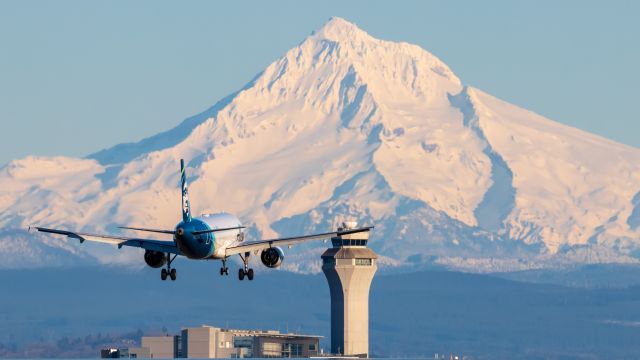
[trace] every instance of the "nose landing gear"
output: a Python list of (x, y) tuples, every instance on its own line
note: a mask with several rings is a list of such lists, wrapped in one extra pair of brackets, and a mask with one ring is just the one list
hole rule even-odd
[(226, 265), (226, 259), (223, 259), (222, 262), (222, 267), (220, 269), (220, 274), (221, 276), (230, 274), (229, 273), (228, 270), (229, 270), (227, 266)]
[(171, 265), (173, 261), (178, 256), (176, 255), (172, 256), (171, 258), (171, 254), (167, 254), (167, 258), (169, 259), (167, 263), (167, 268), (163, 268), (161, 271), (161, 280), (165, 281), (169, 276), (172, 281), (175, 281), (177, 277), (177, 272), (175, 268), (171, 268)]

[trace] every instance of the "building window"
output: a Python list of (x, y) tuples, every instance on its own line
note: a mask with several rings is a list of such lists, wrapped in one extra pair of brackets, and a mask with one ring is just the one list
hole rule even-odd
[(282, 357), (290, 357), (297, 358), (302, 356), (302, 344), (290, 343), (286, 343), (282, 344)]
[(263, 347), (262, 356), (265, 357), (279, 357), (283, 356), (282, 350), (283, 350), (281, 344), (277, 343), (265, 342), (264, 344), (263, 342)]
[[(245, 336), (244, 337), (236, 336), (233, 341), (233, 347), (237, 348), (239, 357), (253, 357), (254, 352), (253, 349), (254, 340), (253, 337), (249, 337)], [(259, 353), (259, 349), (256, 349), (256, 352)]]
[(323, 262), (324, 264), (328, 264), (330, 265), (335, 264), (335, 260), (334, 258), (325, 257), (323, 258)]
[(309, 344), (309, 351), (311, 352), (315, 352), (316, 350), (316, 345), (314, 344)]
[(366, 259), (359, 258), (355, 259), (355, 265), (364, 266), (368, 266), (372, 265), (372, 259)]
[(291, 347), (291, 355), (294, 357), (298, 357), (302, 356), (302, 344), (292, 344)]

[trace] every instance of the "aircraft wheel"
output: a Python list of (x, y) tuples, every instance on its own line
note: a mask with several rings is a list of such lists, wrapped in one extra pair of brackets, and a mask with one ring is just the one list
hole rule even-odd
[(224, 269), (225, 275), (229, 276), (227, 275), (229, 275), (229, 271), (228, 267), (225, 267), (225, 271)]
[(220, 270), (220, 275), (223, 276), (225, 272), (224, 270), (225, 269), (221, 267)]
[(242, 280), (240, 281), (244, 280), (245, 273), (244, 269), (239, 269), (239, 280)]
[(161, 271), (161, 278), (163, 281), (167, 279), (168, 274), (166, 269), (163, 268)]
[(253, 269), (249, 269), (247, 273), (247, 276), (250, 281), (253, 280), (254, 276), (254, 272)]
[(175, 281), (177, 277), (177, 274), (176, 269), (171, 269), (171, 270), (169, 274), (172, 281)]

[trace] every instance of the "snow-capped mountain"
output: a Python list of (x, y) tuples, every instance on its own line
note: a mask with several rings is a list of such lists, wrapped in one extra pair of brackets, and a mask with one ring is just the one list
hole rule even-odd
[[(270, 237), (328, 230), (342, 219), (355, 218), (362, 224), (376, 224), (370, 243), (388, 266), (438, 264), (475, 271), (509, 270), (597, 262), (637, 262), (640, 215), (640, 150), (554, 122), (466, 85), (438, 58), (415, 45), (378, 40), (342, 18), (334, 18), (272, 64), (239, 91), (170, 130), (135, 143), (117, 145), (82, 159), (59, 157), (30, 157), (10, 162), (0, 170), (0, 252), (32, 258), (40, 253), (42, 235), (21, 234), (28, 225), (59, 226), (88, 231), (115, 232), (118, 224), (172, 229), (180, 214), (178, 159), (187, 158), (192, 205), (197, 212), (229, 211), (251, 226), (251, 236)], [(63, 239), (45, 243), (103, 262), (143, 263), (137, 250), (114, 250), (108, 246), (67, 244)], [(322, 243), (289, 252), (285, 264), (290, 270), (317, 271)], [(29, 243), (14, 251), (17, 237)]]

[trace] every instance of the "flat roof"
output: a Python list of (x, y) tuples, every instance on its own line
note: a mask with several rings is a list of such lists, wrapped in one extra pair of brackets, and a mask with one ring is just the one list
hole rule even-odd
[(256, 336), (265, 337), (288, 338), (324, 338), (324, 336), (292, 333), (282, 333), (277, 330), (259, 330), (237, 329), (231, 329), (219, 328), (214, 326), (206, 325), (201, 325), (200, 327), (196, 327), (184, 328), (182, 330), (209, 328), (215, 329), (221, 332), (225, 332), (230, 333), (237, 336)]
[(296, 334), (294, 333), (284, 334), (278, 333), (280, 334), (264, 333), (253, 333), (249, 334), (249, 333), (246, 334), (238, 333), (237, 336), (258, 337), (282, 338), (304, 338), (315, 339), (324, 338), (324, 336), (314, 335)]

